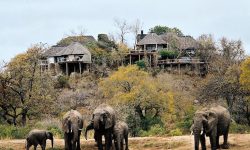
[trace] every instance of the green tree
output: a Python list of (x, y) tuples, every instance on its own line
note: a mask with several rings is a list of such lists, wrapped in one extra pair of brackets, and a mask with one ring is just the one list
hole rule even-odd
[(8, 63), (6, 68), (0, 75), (1, 86), (0, 97), (0, 106), (1, 116), (7, 123), (16, 125), (20, 122), (24, 127), (27, 121), (27, 117), (31, 118), (40, 114), (44, 113), (49, 112), (51, 103), (54, 96), (53, 84), (52, 80), (49, 76), (45, 74), (41, 74), (39, 67), (39, 60), (41, 57), (41, 52), (43, 51), (43, 47), (40, 45), (35, 45), (27, 50), (27, 52), (16, 56)]
[(175, 27), (173, 28), (168, 27), (166, 26), (158, 25), (150, 29), (150, 33), (151, 32), (155, 33), (159, 35), (166, 33), (174, 33), (178, 35), (179, 36), (183, 36), (184, 35), (181, 30)]

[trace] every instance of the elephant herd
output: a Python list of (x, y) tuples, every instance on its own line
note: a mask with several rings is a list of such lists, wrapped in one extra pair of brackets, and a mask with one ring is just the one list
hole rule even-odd
[[(195, 112), (192, 125), (190, 129), (194, 136), (194, 149), (199, 150), (199, 143), (201, 143), (202, 150), (206, 150), (206, 143), (205, 136), (208, 136), (210, 138), (211, 150), (215, 150), (219, 148), (227, 149), (229, 148), (228, 141), (228, 136), (231, 119), (229, 112), (226, 108), (218, 105), (214, 107), (208, 108), (204, 108)], [(128, 150), (128, 125), (124, 122), (116, 122), (116, 114), (113, 108), (106, 104), (101, 104), (94, 110), (91, 122), (89, 124), (86, 128), (85, 133), (85, 137), (87, 141), (87, 132), (90, 130), (94, 130), (94, 139), (97, 144), (98, 150), (103, 150), (102, 135), (105, 139), (105, 150), (110, 150), (112, 146), (112, 142), (114, 139), (115, 150), (124, 150), (124, 140), (125, 142), (125, 150)], [(80, 150), (80, 137), (83, 127), (83, 120), (82, 116), (77, 110), (71, 110), (63, 116), (62, 127), (63, 133), (64, 131), (65, 150)], [(46, 142), (47, 138), (51, 140), (52, 148), (53, 146), (53, 133), (43, 130), (32, 130), (28, 135), (26, 142), (26, 150), (28, 150), (30, 146), (34, 145), (34, 149), (36, 150), (37, 145), (41, 145), (42, 150), (45, 150)], [(219, 143), (219, 138), (222, 134), (224, 138), (224, 142), (220, 147)]]
[[(124, 122), (116, 122), (116, 114), (113, 108), (106, 104), (101, 104), (94, 110), (92, 119), (90, 123), (86, 128), (85, 135), (87, 141), (87, 132), (90, 130), (94, 130), (94, 138), (97, 144), (99, 150), (103, 150), (102, 137), (103, 135), (105, 139), (105, 150), (110, 150), (112, 147), (112, 142), (114, 139), (115, 150), (124, 150), (124, 140), (125, 142), (125, 150), (128, 150), (128, 125)], [(65, 150), (80, 150), (80, 136), (83, 129), (83, 120), (82, 116), (78, 111), (74, 110), (70, 110), (63, 116), (62, 123), (62, 129), (64, 133)], [(45, 150), (46, 144), (46, 140), (50, 138), (53, 149), (53, 133), (43, 130), (32, 130), (28, 135), (26, 139), (26, 150), (28, 150), (33, 145), (35, 150), (39, 144), (43, 150)]]

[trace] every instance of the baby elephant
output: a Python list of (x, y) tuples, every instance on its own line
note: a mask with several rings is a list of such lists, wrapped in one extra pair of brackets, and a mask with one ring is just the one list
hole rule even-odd
[(123, 147), (124, 141), (125, 139), (125, 143), (126, 145), (125, 150), (128, 150), (128, 125), (124, 122), (119, 122), (117, 123), (116, 123), (113, 129), (113, 136), (115, 145), (115, 149), (118, 150), (123, 150)]
[(52, 147), (53, 149), (53, 134), (51, 132), (43, 130), (39, 130), (35, 129), (35, 130), (30, 131), (26, 139), (26, 150), (30, 150), (29, 149), (33, 144), (34, 146), (34, 150), (36, 150), (37, 146), (40, 145), (42, 149), (43, 150), (45, 150), (46, 144), (46, 140), (49, 139), (51, 140)]

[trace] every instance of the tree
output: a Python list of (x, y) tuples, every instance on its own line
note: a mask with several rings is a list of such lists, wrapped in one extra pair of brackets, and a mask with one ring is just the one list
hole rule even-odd
[(39, 59), (41, 58), (41, 54), (43, 50), (43, 45), (35, 45), (27, 50), (27, 52), (16, 56), (8, 63), (6, 68), (0, 75), (1, 87), (0, 96), (1, 94), (0, 101), (0, 106), (1, 116), (7, 123), (17, 125), (19, 119), (21, 123), (24, 127), (27, 121), (27, 117), (32, 117), (35, 113), (36, 117), (39, 113), (45, 112), (50, 110), (48, 106), (51, 104), (51, 101), (55, 95), (54, 96), (53, 84), (52, 79), (47, 76), (46, 74), (42, 75), (39, 68)]
[(240, 83), (241, 83), (243, 89), (249, 91), (250, 91), (250, 57), (247, 58), (247, 59), (242, 62), (241, 67)]
[(210, 50), (211, 54), (208, 54), (207, 60), (210, 59), (209, 68), (211, 68), (207, 77), (205, 81), (201, 86), (198, 98), (202, 101), (208, 103), (213, 102), (220, 103), (226, 103), (231, 114), (238, 123), (246, 123), (250, 124), (250, 117), (248, 109), (249, 105), (246, 100), (246, 91), (243, 90), (240, 81), (241, 72), (240, 68), (240, 64), (244, 57), (244, 50), (242, 47), (242, 42), (239, 40), (229, 40), (223, 37), (220, 41), (220, 45), (215, 47), (210, 37), (203, 36), (203, 42), (200, 42), (200, 46), (207, 50)]
[(137, 40), (137, 36), (142, 28), (142, 22), (138, 19), (134, 20), (136, 21), (131, 25), (131, 30), (134, 36), (134, 48), (136, 48)]
[(172, 28), (166, 26), (158, 25), (150, 29), (150, 32), (155, 33), (158, 35), (160, 35), (166, 33), (174, 33), (178, 35), (179, 36), (183, 36), (184, 35), (181, 30), (175, 27), (173, 28)]
[[(114, 72), (111, 76), (107, 78), (102, 80), (99, 84), (101, 90), (105, 99), (109, 99), (109, 102), (113, 104), (113, 105), (117, 104), (121, 104), (125, 105), (129, 108), (132, 108), (134, 112), (138, 115), (141, 121), (144, 121), (148, 119), (148, 117), (153, 120), (159, 118), (161, 114), (168, 110), (168, 101), (167, 96), (168, 89), (164, 89), (154, 78), (150, 77), (148, 73), (140, 69), (135, 65), (131, 66), (123, 67), (118, 67), (118, 71)], [(144, 128), (145, 130), (149, 128), (147, 124)]]
[(125, 38), (126, 34), (127, 34), (129, 33), (131, 28), (128, 24), (126, 20), (115, 18), (114, 21), (115, 27), (119, 28), (118, 29), (118, 33), (117, 33), (120, 39), (122, 44), (126, 43), (125, 42)]

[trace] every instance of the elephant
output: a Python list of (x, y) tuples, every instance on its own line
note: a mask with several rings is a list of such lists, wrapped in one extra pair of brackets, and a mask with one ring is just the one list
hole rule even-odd
[(53, 138), (53, 134), (50, 132), (45, 130), (41, 130), (33, 129), (35, 130), (31, 130), (28, 135), (26, 139), (26, 150), (30, 150), (29, 149), (32, 145), (34, 146), (34, 150), (36, 150), (38, 145), (40, 145), (42, 149), (43, 150), (45, 150), (46, 146), (46, 140), (49, 139), (51, 140), (51, 144), (53, 149), (53, 143), (54, 139)]
[(227, 149), (229, 148), (228, 141), (229, 126), (230, 126), (231, 119), (229, 111), (225, 108), (219, 105), (209, 108), (205, 108), (196, 111), (193, 120), (193, 125), (192, 125), (190, 130), (194, 133), (194, 142), (195, 150), (199, 150), (199, 140), (201, 143), (202, 150), (206, 150), (206, 143), (205, 136), (207, 136), (210, 138), (211, 150), (215, 150), (220, 147), (219, 142), (219, 136), (223, 135), (224, 139), (224, 142), (221, 148)]
[(80, 138), (81, 132), (83, 128), (83, 120), (82, 116), (78, 111), (74, 110), (70, 110), (63, 116), (62, 127), (63, 132), (64, 132), (65, 150), (80, 150)]
[(105, 150), (110, 150), (110, 149), (112, 145), (112, 132), (116, 121), (116, 117), (114, 109), (110, 106), (106, 104), (101, 104), (94, 110), (93, 115), (91, 122), (87, 127), (85, 133), (85, 137), (87, 140), (87, 134), (88, 130), (94, 129), (94, 136), (96, 143), (97, 141), (98, 150), (103, 150), (102, 139), (103, 134), (105, 138)]
[(128, 150), (128, 125), (124, 122), (119, 122), (115, 124), (113, 131), (113, 137), (115, 145), (115, 149), (118, 150), (123, 150), (124, 148), (124, 139), (125, 141), (125, 150)]

